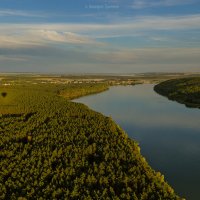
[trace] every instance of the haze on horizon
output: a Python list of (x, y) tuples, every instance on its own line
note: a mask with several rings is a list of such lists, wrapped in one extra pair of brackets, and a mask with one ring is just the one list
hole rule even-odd
[(1, 0), (0, 5), (0, 72), (24, 72), (69, 73), (128, 73), (151, 72), (200, 72), (200, 0), (83, 0), (56, 0)]

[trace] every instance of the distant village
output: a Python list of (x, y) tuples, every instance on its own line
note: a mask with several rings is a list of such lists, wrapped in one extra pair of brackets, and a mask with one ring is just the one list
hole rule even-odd
[[(163, 74), (151, 73), (149, 74), (125, 75), (92, 75), (81, 75), (77, 76), (73, 75), (51, 75), (29, 74), (16, 74), (18, 75), (12, 74), (0, 74), (0, 85), (7, 86), (15, 85), (30, 84), (36, 85), (39, 84), (68, 84), (97, 83), (107, 83), (112, 86), (113, 85), (126, 85), (147, 84), (155, 84), (165, 80), (184, 77), (190, 77), (194, 76), (194, 75), (189, 73), (187, 74), (182, 73), (178, 74), (173, 74), (169, 73)], [(198, 75), (196, 74), (195, 74), (196, 77)]]

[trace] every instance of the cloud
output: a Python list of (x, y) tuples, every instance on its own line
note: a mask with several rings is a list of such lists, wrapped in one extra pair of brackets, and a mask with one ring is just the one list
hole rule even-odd
[(19, 25), (18, 29), (12, 28), (12, 25), (8, 25), (7, 30), (5, 30), (6, 28), (1, 32), (0, 37), (0, 47), (12, 47), (14, 48), (26, 46), (33, 46), (38, 45), (36, 46), (46, 45), (65, 44), (86, 45), (105, 45), (101, 42), (98, 42), (94, 39), (86, 36), (70, 32), (59, 30), (44, 29), (40, 29), (40, 27), (41, 26), (30, 29), (28, 25), (24, 27)]
[(16, 10), (6, 9), (1, 9), (0, 12), (0, 16), (3, 17), (15, 16), (24, 17), (47, 17), (47, 15), (43, 13), (36, 13), (29, 11)]
[[(12, 48), (8, 47), (0, 48), (1, 62), (4, 61), (4, 64), (8, 61), (14, 61), (19, 58), (20, 59), (16, 61), (20, 61), (28, 60), (28, 62), (22, 62), (25, 64), (34, 63), (35, 66), (40, 66), (42, 61), (42, 63), (46, 63), (43, 68), (48, 68), (48, 65), (52, 66), (53, 65), (57, 67), (64, 66), (69, 67), (76, 64), (78, 66), (73, 70), (81, 70), (77, 67), (84, 64), (94, 68), (98, 71), (103, 69), (98, 69), (97, 66), (112, 66), (114, 71), (115, 70), (119, 69), (120, 72), (130, 71), (134, 69), (138, 69), (149, 71), (155, 71), (150, 69), (156, 69), (160, 71), (174, 68), (179, 69), (184, 69), (185, 66), (187, 66), (189, 72), (191, 67), (195, 67), (199, 70), (200, 56), (200, 48), (153, 48), (127, 49), (127, 48), (115, 50), (102, 50), (94, 48), (86, 49), (88, 48), (75, 48), (71, 47), (67, 48), (62, 48), (51, 46), (28, 46), (21, 48)], [(5, 66), (1, 64), (2, 67)]]
[[(24, 69), (29, 66), (29, 71), (50, 71), (57, 70), (63, 72), (73, 71), (78, 72), (126, 72), (165, 71), (177, 71), (188, 70), (199, 71), (200, 56), (200, 48), (188, 48), (141, 48), (139, 43), (137, 50), (135, 44), (131, 41), (133, 43), (130, 49), (119, 44), (118, 37), (126, 38), (126, 42), (130, 42), (127, 36), (150, 40), (155, 42), (159, 42), (163, 41), (169, 43), (169, 38), (174, 35), (159, 34), (160, 32), (173, 31), (168, 33), (172, 33), (176, 32), (176, 36), (180, 37), (181, 44), (184, 42), (180, 36), (184, 35), (184, 39), (188, 38), (186, 42), (194, 42), (198, 43), (198, 37), (192, 41), (193, 36), (192, 31), (196, 30), (196, 37), (200, 29), (200, 14), (195, 15), (175, 16), (146, 16), (133, 18), (128, 20), (124, 18), (117, 23), (95, 24), (60, 23), (10, 24), (0, 23), (0, 70), (8, 68), (11, 69)], [(113, 42), (109, 38), (116, 37)], [(107, 41), (105, 43), (100, 41)]]
[(93, 53), (92, 58), (93, 56), (93, 60), (95, 60), (95, 62), (103, 63), (116, 64), (131, 64), (135, 63), (138, 58), (134, 51), (125, 49), (124, 50), (120, 50), (110, 51), (101, 52)]
[(58, 42), (63, 42), (75, 44), (97, 44), (97, 42), (95, 40), (85, 36), (77, 34), (70, 32), (61, 32), (55, 31), (43, 30), (39, 30), (39, 32), (38, 32), (43, 38), (44, 39), (51, 41)]
[(132, 8), (135, 9), (140, 9), (152, 7), (168, 7), (172, 6), (181, 5), (192, 4), (196, 2), (195, 0), (134, 0), (133, 5), (132, 3)]
[(14, 56), (2, 55), (0, 55), (0, 62), (5, 61), (11, 61), (18, 62), (27, 61), (27, 58), (23, 57), (16, 56), (18, 57)]
[[(150, 16), (138, 17), (131, 20), (122, 20), (118, 23), (102, 24), (78, 24), (62, 23), (58, 24), (54, 23), (50, 24), (46, 23), (42, 24), (11, 24), (0, 23), (0, 47), (11, 47), (16, 48), (22, 46), (26, 46), (35, 45), (39, 46), (44, 45), (66, 45), (70, 44), (86, 46), (88, 45), (88, 47), (92, 45), (102, 47), (102, 46), (109, 45), (99, 41), (106, 38), (121, 37), (128, 37), (126, 36), (134, 37), (141, 36), (146, 37), (146, 33), (153, 31), (180, 31), (180, 35), (183, 34), (182, 30), (190, 31), (193, 30), (200, 30), (200, 14), (195, 15), (177, 16), (169, 16), (165, 17), (157, 16)], [(154, 40), (163, 40), (163, 38), (156, 33), (157, 38), (153, 34), (148, 37)], [(188, 41), (192, 41), (192, 37), (188, 35)], [(113, 47), (110, 45), (111, 49)]]

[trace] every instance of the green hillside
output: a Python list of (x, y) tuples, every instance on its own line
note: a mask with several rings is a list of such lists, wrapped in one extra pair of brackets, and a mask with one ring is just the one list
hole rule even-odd
[(189, 78), (170, 80), (166, 81), (159, 84), (154, 87), (155, 91), (162, 95), (167, 97), (171, 100), (174, 100), (180, 103), (184, 104), (189, 107), (191, 107), (200, 108), (200, 78), (198, 77), (196, 78)]
[(164, 176), (160, 173), (154, 171), (140, 154), (140, 149), (135, 141), (129, 139), (125, 132), (109, 118), (91, 110), (85, 105), (68, 101), (63, 96), (69, 99), (79, 96), (106, 90), (108, 86), (104, 84), (87, 84), (61, 85), (23, 84), (14, 86), (0, 86), (0, 195), (0, 199), (86, 199), (107, 199), (160, 200), (180, 199), (174, 192), (172, 188), (164, 181)]

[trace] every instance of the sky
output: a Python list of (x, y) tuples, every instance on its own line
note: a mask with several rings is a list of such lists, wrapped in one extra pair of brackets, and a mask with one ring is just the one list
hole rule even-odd
[(200, 0), (0, 0), (0, 72), (30, 72), (53, 73), (133, 73), (156, 72), (200, 72)]

